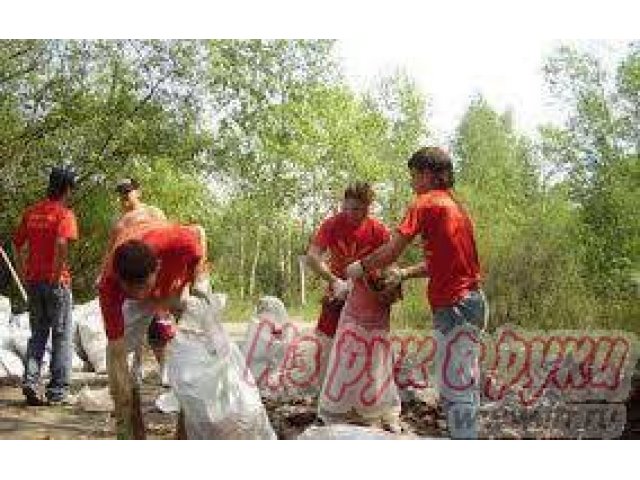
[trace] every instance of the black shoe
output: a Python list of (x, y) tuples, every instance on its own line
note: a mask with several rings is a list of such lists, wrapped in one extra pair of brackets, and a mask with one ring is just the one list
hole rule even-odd
[(23, 391), (23, 395), (25, 396), (26, 402), (28, 406), (43, 406), (46, 404), (41, 397), (37, 393), (37, 392), (30, 388), (24, 386)]

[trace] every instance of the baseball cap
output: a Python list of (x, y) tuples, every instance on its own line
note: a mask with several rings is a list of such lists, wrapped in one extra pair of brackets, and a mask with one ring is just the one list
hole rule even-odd
[(140, 187), (136, 180), (130, 178), (126, 178), (119, 181), (116, 186), (116, 192), (120, 195), (125, 195), (134, 190), (136, 190)]
[(60, 165), (52, 168), (49, 176), (49, 184), (50, 188), (59, 190), (67, 187), (74, 188), (76, 181), (76, 175), (75, 171), (72, 166), (66, 165)]

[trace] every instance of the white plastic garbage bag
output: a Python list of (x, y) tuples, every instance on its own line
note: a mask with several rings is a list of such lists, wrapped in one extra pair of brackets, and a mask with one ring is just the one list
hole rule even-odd
[(394, 434), (380, 429), (346, 424), (335, 424), (328, 426), (313, 426), (309, 427), (301, 434), (296, 438), (299, 440), (397, 440), (416, 439), (415, 435), (401, 434)]
[(16, 355), (13, 351), (0, 349), (0, 377), (3, 377), (2, 372), (4, 372), (4, 377), (21, 379), (24, 374), (24, 366), (23, 362), (18, 355)]
[(11, 313), (12, 313), (10, 300), (6, 297), (0, 295), (0, 325), (6, 325), (9, 321), (11, 317)]
[(15, 328), (30, 331), (29, 315), (28, 311), (23, 313), (10, 316), (10, 324)]
[(109, 392), (108, 386), (101, 389), (91, 389), (87, 386), (84, 386), (78, 394), (75, 402), (84, 410), (88, 412), (110, 412), (114, 410), (114, 402)]
[(271, 398), (280, 398), (284, 393), (281, 378), (283, 374), (283, 364), (287, 350), (296, 333), (290, 324), (283, 326), (277, 323), (270, 314), (262, 314), (257, 318), (253, 318), (249, 323), (242, 350), (249, 369), (254, 378), (258, 382), (258, 386), (263, 396)]
[(235, 344), (230, 341), (220, 322), (221, 302), (209, 293), (203, 297), (190, 297), (185, 312), (182, 316), (176, 336), (167, 347), (167, 371), (170, 383), (184, 413), (187, 437), (191, 439), (276, 439), (275, 434), (271, 426), (257, 388), (245, 364), (244, 357)]
[(85, 368), (85, 363), (79, 356), (76, 352), (77, 351), (73, 351), (72, 354), (72, 371), (83, 371)]
[(0, 323), (0, 349), (12, 349), (13, 342), (12, 337), (12, 329), (5, 324)]
[(82, 345), (82, 349), (87, 356), (88, 360), (96, 373), (106, 373), (106, 355), (107, 339), (98, 300), (94, 299), (83, 307), (83, 311), (84, 315), (79, 314), (77, 318), (78, 331)]
[(347, 299), (341, 314), (329, 359), (322, 389), (318, 402), (318, 414), (327, 424), (336, 423), (345, 423), (344, 419), (353, 413), (368, 423), (381, 421), (388, 426), (398, 426), (401, 407), (401, 403), (397, 387), (394, 380), (394, 359), (389, 336), (390, 326), (390, 305), (379, 299), (373, 291), (363, 282), (356, 282)]
[(17, 355), (21, 358), (23, 362), (26, 362), (28, 343), (29, 339), (31, 335), (30, 329), (23, 329), (13, 327), (15, 328), (11, 328), (11, 342), (10, 349)]
[(157, 409), (161, 412), (166, 413), (178, 413), (180, 409), (180, 404), (178, 399), (172, 390), (167, 391), (158, 396), (154, 404)]

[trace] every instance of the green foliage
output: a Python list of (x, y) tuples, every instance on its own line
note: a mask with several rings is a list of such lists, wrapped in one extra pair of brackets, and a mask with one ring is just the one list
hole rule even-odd
[(603, 303), (628, 302), (634, 295), (633, 275), (640, 270), (640, 252), (637, 245), (640, 231), (635, 207), (639, 193), (638, 172), (638, 157), (640, 153), (640, 138), (638, 127), (640, 107), (640, 55), (639, 44), (631, 44), (627, 54), (620, 63), (616, 72), (606, 72), (600, 59), (589, 53), (562, 48), (547, 63), (547, 76), (553, 92), (568, 107), (570, 115), (565, 129), (556, 134), (555, 139), (547, 138), (549, 144), (566, 153), (564, 159), (573, 198), (579, 206), (577, 210), (585, 227), (582, 239), (587, 249), (586, 260), (591, 287)]
[[(301, 273), (299, 260), (320, 220), (335, 208), (347, 183), (358, 178), (374, 182), (378, 199), (376, 212), (390, 227), (398, 223), (411, 197), (405, 159), (429, 140), (426, 97), (403, 70), (379, 79), (370, 91), (357, 95), (345, 82), (330, 40), (222, 40), (202, 41), (114, 40), (0, 40), (0, 235), (5, 243), (25, 206), (43, 196), (50, 166), (65, 160), (74, 164), (81, 176), (72, 202), (80, 223), (81, 238), (72, 251), (75, 296), (80, 301), (94, 297), (94, 282), (118, 206), (112, 189), (117, 178), (127, 175), (141, 179), (145, 201), (160, 206), (172, 220), (205, 226), (216, 289), (230, 293), (229, 319), (249, 319), (255, 299), (264, 293), (282, 297), (295, 315), (315, 320), (324, 282), (306, 272), (306, 305), (301, 305)], [(640, 332), (637, 296), (640, 283), (640, 220), (635, 211), (640, 187), (640, 44), (635, 42), (612, 72), (592, 53), (563, 46), (548, 59), (545, 69), (548, 86), (569, 119), (562, 127), (542, 126), (539, 138), (527, 138), (514, 130), (510, 113), (496, 112), (483, 97), (473, 98), (456, 131), (452, 149), (456, 163), (457, 193), (474, 218), (491, 310), (491, 328), (507, 322), (535, 328), (622, 327)], [(406, 285), (404, 299), (393, 311), (393, 327), (424, 329), (430, 320), (422, 281)], [(423, 257), (416, 244), (400, 259), (402, 264), (415, 263)]]

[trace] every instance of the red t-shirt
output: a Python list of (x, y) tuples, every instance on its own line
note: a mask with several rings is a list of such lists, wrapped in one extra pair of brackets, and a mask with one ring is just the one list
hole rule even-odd
[(421, 233), (429, 280), (427, 295), (432, 308), (451, 306), (460, 300), (470, 291), (477, 289), (480, 278), (480, 271), (472, 223), (465, 210), (455, 202), (447, 190), (433, 190), (417, 197), (410, 206), (397, 230), (403, 236), (412, 238)]
[(346, 279), (345, 268), (352, 262), (363, 258), (374, 251), (389, 240), (390, 232), (382, 222), (372, 217), (367, 217), (358, 226), (351, 223), (345, 214), (341, 213), (328, 218), (322, 222), (312, 242), (316, 246), (323, 249), (328, 249), (330, 253), (330, 268), (332, 273), (341, 278)]
[(60, 276), (56, 279), (54, 269), (54, 262), (56, 243), (58, 238), (69, 240), (78, 240), (78, 230), (75, 214), (60, 201), (46, 199), (35, 204), (28, 208), (24, 213), (20, 224), (14, 235), (13, 242), (19, 250), (27, 243), (28, 249), (28, 255), (26, 260), (25, 273), (26, 281), (33, 282), (62, 283), (69, 286), (71, 282), (71, 276), (68, 264), (64, 264)]
[[(150, 247), (159, 260), (159, 268), (156, 284), (149, 297), (159, 299), (180, 294), (185, 286), (193, 281), (194, 270), (203, 255), (202, 248), (197, 230), (192, 227), (177, 225), (160, 225), (156, 227), (139, 230), (138, 235), (127, 235), (126, 240), (138, 239)], [(99, 298), (107, 336), (109, 340), (115, 340), (121, 338), (124, 334), (124, 321), (122, 309), (126, 296), (113, 269), (111, 258), (109, 259), (99, 285)]]

